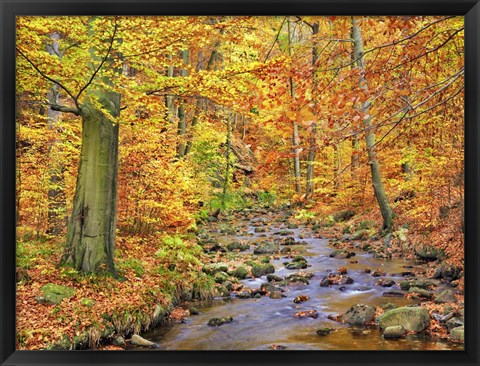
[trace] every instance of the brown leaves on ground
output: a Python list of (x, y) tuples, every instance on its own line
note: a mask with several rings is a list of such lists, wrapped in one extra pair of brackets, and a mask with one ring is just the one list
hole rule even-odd
[(304, 318), (309, 317), (315, 319), (319, 316), (317, 315), (319, 315), (317, 310), (308, 310), (304, 311), (296, 312), (294, 316), (297, 318)]

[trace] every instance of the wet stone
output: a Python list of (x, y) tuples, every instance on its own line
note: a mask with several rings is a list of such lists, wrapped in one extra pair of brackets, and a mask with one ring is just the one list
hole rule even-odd
[(231, 316), (225, 316), (227, 317), (219, 318), (211, 318), (208, 322), (207, 324), (210, 326), (220, 326), (224, 324), (229, 323), (233, 321), (233, 317)]
[(385, 287), (390, 287), (394, 285), (395, 283), (396, 282), (390, 279), (381, 279), (375, 283), (375, 285)]
[(330, 334), (336, 330), (334, 328), (330, 328), (326, 327), (325, 328), (321, 328), (316, 331), (316, 333), (320, 336), (325, 336), (329, 334)]

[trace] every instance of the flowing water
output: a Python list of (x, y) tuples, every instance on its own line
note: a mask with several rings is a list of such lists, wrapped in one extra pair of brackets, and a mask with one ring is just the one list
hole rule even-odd
[[(376, 259), (370, 254), (357, 250), (355, 256), (348, 259), (331, 258), (329, 254), (333, 251), (327, 240), (314, 237), (307, 227), (296, 229), (288, 229), (297, 240), (307, 244), (290, 246), (298, 251), (307, 259), (310, 266), (303, 271), (314, 273), (308, 284), (296, 283), (283, 286), (285, 297), (278, 299), (267, 297), (243, 299), (233, 297), (229, 299), (217, 299), (209, 302), (193, 303), (201, 314), (188, 317), (184, 323), (173, 323), (159, 326), (141, 336), (159, 344), (159, 350), (248, 350), (271, 349), (272, 345), (282, 345), (288, 350), (437, 350), (462, 349), (463, 345), (432, 339), (425, 334), (410, 335), (400, 340), (385, 340), (376, 327), (354, 327), (328, 319), (327, 315), (337, 315), (346, 311), (354, 304), (364, 304), (376, 306), (390, 302), (398, 306), (414, 304), (416, 300), (411, 300), (404, 297), (384, 297), (383, 292), (399, 288), (385, 288), (374, 284), (380, 279), (365, 272), (365, 268), (380, 268), (388, 274), (382, 278), (391, 279), (398, 283), (404, 280), (399, 273), (406, 271), (422, 271), (414, 262), (402, 259), (384, 260)], [(270, 237), (280, 230), (285, 230), (285, 224), (274, 220), (276, 217), (271, 215), (261, 218), (245, 218), (228, 223), (241, 232), (234, 235), (219, 234), (215, 227), (211, 228), (220, 242), (227, 242), (233, 239), (256, 241)], [(356, 281), (340, 290), (340, 286), (319, 287), (322, 278), (340, 267), (347, 267), (349, 276)], [(284, 255), (270, 262), (276, 267), (275, 275), (284, 276), (299, 270), (287, 270), (283, 264), (287, 260)], [(232, 316), (234, 321), (214, 328), (207, 325), (208, 319)], [(262, 283), (267, 282), (265, 276), (241, 281), (247, 288), (259, 288)], [(317, 310), (318, 318), (296, 318), (293, 314), (304, 310)], [(317, 335), (316, 331), (322, 327), (335, 328), (336, 332), (324, 336)], [(297, 295), (307, 295), (310, 300), (297, 304), (292, 301)], [(265, 223), (266, 233), (255, 233), (254, 228)]]

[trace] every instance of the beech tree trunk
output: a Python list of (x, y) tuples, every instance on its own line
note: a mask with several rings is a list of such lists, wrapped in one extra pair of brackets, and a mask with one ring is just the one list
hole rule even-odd
[[(381, 212), (383, 220), (383, 225), (382, 229), (390, 231), (392, 227), (393, 217), (393, 213), (383, 185), (380, 166), (376, 154), (376, 147), (374, 130), (372, 127), (372, 119), (370, 115), (369, 117), (363, 119), (363, 123), (366, 136), (366, 143), (370, 167), (371, 169), (372, 182), (375, 196)], [(358, 67), (361, 69), (361, 75), (359, 83), (360, 90), (368, 90), (368, 86), (364, 74), (365, 67), (364, 58), (363, 40), (360, 27), (354, 17), (352, 17), (352, 26), (353, 48), (354, 58)], [(371, 105), (370, 100), (362, 104), (362, 110), (366, 115)]]
[[(61, 263), (72, 264), (78, 271), (89, 272), (97, 272), (104, 269), (115, 274), (114, 260), (117, 196), (118, 146), (118, 137), (119, 127), (117, 123), (113, 123), (109, 117), (89, 103), (82, 105), (81, 113), (83, 130), (82, 135), (82, 146), (72, 213), (68, 223), (66, 247)], [(103, 106), (115, 117), (119, 115), (119, 95), (112, 93), (103, 93), (99, 99)]]

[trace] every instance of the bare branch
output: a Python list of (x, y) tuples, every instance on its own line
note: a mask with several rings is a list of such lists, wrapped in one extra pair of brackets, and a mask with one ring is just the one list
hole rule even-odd
[(57, 85), (65, 91), (72, 99), (77, 107), (78, 111), (80, 109), (77, 98), (69, 91), (67, 87), (62, 84), (61, 82), (50, 77), (40, 70), (39, 67), (32, 62), (17, 46), (16, 48), (17, 52), (36, 70), (39, 74), (47, 80)]

